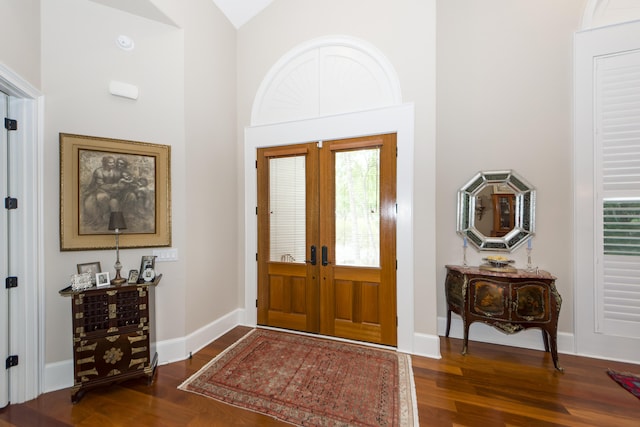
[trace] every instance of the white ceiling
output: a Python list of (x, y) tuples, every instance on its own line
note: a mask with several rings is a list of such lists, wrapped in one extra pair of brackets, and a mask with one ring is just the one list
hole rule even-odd
[[(225, 15), (236, 29), (238, 29), (270, 4), (274, 0), (212, 0)], [(155, 4), (155, 0), (90, 0), (95, 2), (153, 20), (171, 25), (177, 26), (174, 22), (161, 11)]]

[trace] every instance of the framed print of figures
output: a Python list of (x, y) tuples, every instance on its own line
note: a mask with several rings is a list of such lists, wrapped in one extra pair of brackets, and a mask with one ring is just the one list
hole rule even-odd
[(108, 229), (110, 212), (122, 211), (128, 228), (120, 230), (119, 248), (158, 247), (171, 246), (170, 157), (170, 146), (139, 142), (60, 133), (60, 250), (110, 249), (115, 246), (114, 233)]

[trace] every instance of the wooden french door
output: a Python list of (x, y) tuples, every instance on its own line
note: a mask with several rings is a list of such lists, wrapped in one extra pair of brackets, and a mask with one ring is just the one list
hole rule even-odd
[(258, 324), (395, 346), (397, 341), (396, 302), (396, 134), (388, 134), (350, 139), (258, 149)]

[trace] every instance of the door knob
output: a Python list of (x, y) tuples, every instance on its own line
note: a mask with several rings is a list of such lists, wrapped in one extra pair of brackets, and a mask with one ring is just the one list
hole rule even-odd
[(310, 261), (309, 261), (311, 265), (316, 265), (317, 261), (316, 247), (315, 245), (311, 245), (310, 250), (311, 254), (310, 259)]

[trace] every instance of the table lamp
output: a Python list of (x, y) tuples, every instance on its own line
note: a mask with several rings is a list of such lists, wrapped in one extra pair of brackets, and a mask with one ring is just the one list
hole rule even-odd
[(119, 259), (119, 238), (120, 230), (127, 228), (124, 218), (123, 213), (119, 211), (115, 212), (111, 212), (110, 217), (108, 228), (110, 230), (115, 230), (116, 252), (117, 258), (115, 263), (116, 277), (110, 281), (112, 285), (120, 285), (126, 282), (127, 279), (121, 277), (120, 272), (122, 266)]

